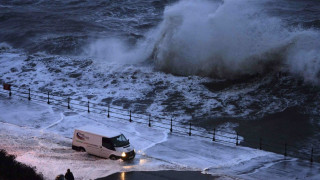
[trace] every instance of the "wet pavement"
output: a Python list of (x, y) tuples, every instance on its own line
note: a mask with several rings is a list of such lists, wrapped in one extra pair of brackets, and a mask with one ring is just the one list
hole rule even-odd
[(160, 180), (169, 180), (167, 179), (174, 180), (195, 180), (193, 179), (202, 180), (210, 180), (219, 179), (220, 176), (214, 176), (207, 174), (202, 174), (201, 172), (195, 171), (134, 171), (132, 172), (122, 172), (116, 173), (106, 177), (95, 179), (98, 180), (141, 180), (145, 179)]

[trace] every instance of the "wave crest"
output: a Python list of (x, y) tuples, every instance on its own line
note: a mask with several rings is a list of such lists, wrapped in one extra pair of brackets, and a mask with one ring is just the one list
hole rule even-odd
[(197, 75), (232, 79), (245, 75), (262, 74), (271, 70), (285, 70), (303, 77), (307, 81), (318, 84), (320, 71), (320, 36), (319, 31), (310, 29), (306, 30), (299, 28), (288, 28), (278, 17), (271, 17), (266, 13), (262, 12), (265, 1), (239, 0), (209, 1), (207, 0), (184, 0), (165, 8), (163, 20), (158, 27), (152, 30), (147, 34), (145, 39), (138, 42), (134, 48), (126, 48), (118, 47), (119, 58), (111, 52), (104, 56), (114, 57), (111, 59), (131, 59), (135, 62), (152, 59), (156, 68), (171, 73), (181, 75)]
[(291, 72), (301, 74), (307, 81), (318, 81), (315, 75), (319, 70), (319, 56), (316, 55), (320, 47), (320, 43), (319, 33), (312, 30), (290, 29), (285, 27), (280, 19), (268, 16), (260, 12), (262, 7), (259, 8), (259, 4), (246, 0), (227, 0), (222, 3), (203, 1), (183, 1), (166, 9), (164, 15), (164, 20), (159, 27), (161, 29), (159, 35), (158, 43), (156, 43), (154, 59), (158, 67), (163, 70), (182, 75), (189, 75), (193, 74), (225, 78), (235, 78), (242, 75), (250, 75), (259, 73), (263, 73), (271, 69), (276, 70), (289, 66)]

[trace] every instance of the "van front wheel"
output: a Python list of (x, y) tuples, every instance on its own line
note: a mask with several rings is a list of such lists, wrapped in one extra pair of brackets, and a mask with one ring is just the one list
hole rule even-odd
[(79, 150), (81, 152), (85, 152), (85, 149), (82, 147), (80, 147)]
[(113, 155), (112, 154), (109, 158), (109, 159), (114, 160), (118, 160), (120, 158)]

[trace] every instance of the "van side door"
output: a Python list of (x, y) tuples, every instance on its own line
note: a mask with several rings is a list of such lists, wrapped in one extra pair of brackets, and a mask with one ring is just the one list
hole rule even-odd
[(112, 152), (116, 150), (115, 149), (112, 142), (109, 138), (103, 137), (102, 138), (102, 146), (100, 154), (100, 156), (107, 158), (109, 158), (110, 155), (114, 153)]

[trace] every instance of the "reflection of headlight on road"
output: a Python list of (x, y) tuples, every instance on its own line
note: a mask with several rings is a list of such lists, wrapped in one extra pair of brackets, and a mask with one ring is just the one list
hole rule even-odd
[(124, 157), (126, 157), (126, 153), (124, 152), (122, 152), (121, 156)]

